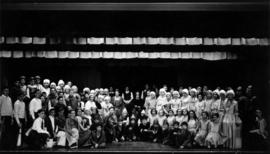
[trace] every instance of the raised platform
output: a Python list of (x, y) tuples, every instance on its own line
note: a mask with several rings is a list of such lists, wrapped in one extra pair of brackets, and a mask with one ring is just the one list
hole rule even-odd
[(238, 150), (234, 150), (214, 149), (187, 149), (179, 150), (175, 148), (165, 145), (155, 143), (143, 142), (119, 142), (121, 143), (116, 143), (108, 144), (106, 148), (104, 149), (90, 149), (86, 148), (74, 149), (53, 149), (37, 151), (29, 150), (0, 151), (2, 153), (49, 153), (100, 153), (168, 153), (172, 154), (181, 153), (181, 154), (186, 153), (200, 153), (204, 154), (209, 153), (213, 154), (214, 153), (228, 153), (232, 154), (257, 153), (269, 153), (269, 151), (254, 151)]

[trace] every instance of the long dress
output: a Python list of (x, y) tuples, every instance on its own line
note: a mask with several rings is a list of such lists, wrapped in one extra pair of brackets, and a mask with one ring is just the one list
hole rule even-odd
[(215, 101), (214, 99), (211, 105), (211, 112), (214, 113), (219, 113), (221, 105), (220, 107), (220, 105), (221, 101), (220, 103), (220, 99), (216, 99)]
[(78, 142), (79, 134), (78, 127), (78, 123), (76, 119), (74, 119), (68, 118), (66, 121), (66, 134), (67, 140), (69, 144), (70, 147), (72, 144), (76, 144)]
[(157, 98), (156, 109), (158, 112), (162, 109), (162, 107), (166, 102), (167, 101), (165, 96), (163, 97), (160, 96)]
[(213, 100), (211, 99), (206, 99), (205, 102), (205, 106), (204, 111), (205, 111), (209, 113), (211, 112), (211, 108)]
[[(81, 147), (86, 146), (90, 146), (92, 142), (91, 137), (91, 133), (90, 129), (84, 130), (80, 127), (79, 130), (79, 135), (78, 146)], [(90, 128), (89, 120), (87, 118), (77, 117), (78, 119), (78, 121), (83, 128), (87, 128), (88, 127)]]
[(66, 118), (63, 116), (58, 116), (55, 121), (57, 126), (58, 126), (58, 131), (56, 136), (57, 138), (57, 145), (60, 146), (65, 146), (66, 144), (66, 135), (65, 130)]
[(145, 104), (146, 111), (145, 109), (146, 114), (150, 114), (148, 113), (152, 110), (150, 109), (155, 109), (156, 108), (157, 100), (155, 99), (149, 98), (151, 99), (146, 99)]
[(201, 101), (197, 101), (195, 105), (196, 109), (195, 112), (198, 119), (201, 119), (201, 115), (204, 110), (205, 106), (205, 101), (203, 100)]
[(199, 123), (199, 131), (196, 135), (194, 139), (194, 140), (202, 146), (204, 145), (204, 143), (206, 136), (208, 132), (208, 129), (210, 122), (209, 120), (205, 120), (204, 122), (204, 120), (200, 120)]
[(121, 97), (119, 96), (114, 96), (113, 99), (112, 103), (115, 108), (115, 112), (118, 117), (120, 116), (124, 107), (124, 105)]
[(188, 105), (188, 111), (192, 111), (191, 110), (195, 111), (196, 109), (196, 102), (199, 100), (195, 97), (191, 97), (190, 100), (189, 104)]
[(181, 97), (181, 108), (180, 106), (181, 110), (186, 109), (188, 110), (190, 99), (191, 101), (191, 97), (189, 96), (185, 97)]
[(234, 99), (233, 101), (227, 100), (226, 104), (225, 105), (225, 112), (223, 120), (222, 128), (223, 134), (229, 139), (225, 142), (225, 146), (226, 148), (235, 149), (236, 147), (236, 115), (238, 112), (237, 105), (237, 103)]

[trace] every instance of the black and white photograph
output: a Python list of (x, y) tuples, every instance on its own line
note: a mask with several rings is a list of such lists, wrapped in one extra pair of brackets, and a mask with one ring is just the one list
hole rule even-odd
[(139, 153), (166, 153), (170, 154), (201, 153), (221, 154), (226, 153), (237, 154), (258, 153), (262, 154), (270, 152), (270, 24), (270, 0), (265, 0), (0, 0), (0, 153)]

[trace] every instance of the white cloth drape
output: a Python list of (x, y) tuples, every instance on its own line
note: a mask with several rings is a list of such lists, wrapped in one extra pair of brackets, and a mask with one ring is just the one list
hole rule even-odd
[(239, 38), (232, 38), (231, 42), (232, 40), (232, 45), (241, 45), (241, 39)]
[(133, 40), (133, 44), (138, 45), (147, 44), (146, 38), (144, 37), (134, 37)]
[(205, 45), (213, 45), (214, 43), (214, 42), (213, 38), (209, 38), (207, 37), (203, 39), (204, 46)]
[(46, 44), (46, 38), (44, 37), (33, 37), (33, 44)]
[(19, 39), (19, 37), (6, 37), (6, 44), (16, 44), (20, 42)]
[(54, 36), (46, 38), (47, 37), (42, 37), (20, 36), (22, 37), (14, 36), (0, 36), (0, 44), (33, 44), (37, 45), (52, 44), (59, 44), (63, 42), (66, 44), (83, 45), (89, 44), (90, 45), (98, 45), (102, 44), (113, 45), (159, 45), (157, 44), (164, 45), (222, 45), (220, 46), (227, 45), (269, 45), (269, 38), (257, 38), (253, 37), (249, 38), (242, 37), (236, 38), (225, 38), (219, 37), (215, 38), (205, 37), (72, 37), (61, 38), (59, 37), (54, 37)]
[(131, 59), (135, 58), (144, 59), (158, 59), (156, 58), (163, 59), (196, 59), (217, 60), (230, 59), (234, 59), (238, 58), (236, 53), (226, 52), (221, 52), (217, 51), (213, 52), (170, 52), (166, 51), (160, 52), (147, 52), (141, 51), (137, 52), (133, 51), (103, 51), (105, 52), (99, 51), (0, 51), (0, 57), (5, 58), (35, 58), (33, 57), (42, 58), (54, 58), (65, 59), (63, 58), (74, 59), (80, 58), (83, 59), (97, 59), (101, 58), (108, 59)]
[(167, 38), (162, 37), (160, 38), (159, 39), (159, 43), (162, 45), (170, 45), (175, 44), (175, 41), (173, 37)]
[(186, 40), (183, 36), (182, 38), (176, 38), (175, 40), (175, 44), (178, 45), (186, 45)]
[(13, 58), (23, 58), (24, 57), (23, 52), (24, 51), (13, 51)]
[(33, 42), (33, 38), (32, 37), (28, 37), (24, 36), (22, 37), (21, 38), (21, 43), (24, 44), (31, 44)]
[(0, 44), (3, 44), (5, 41), (5, 37), (1, 36), (0, 39)]
[(87, 38), (87, 43), (90, 44), (96, 45), (100, 44), (104, 44), (104, 38), (88, 37), (90, 38)]

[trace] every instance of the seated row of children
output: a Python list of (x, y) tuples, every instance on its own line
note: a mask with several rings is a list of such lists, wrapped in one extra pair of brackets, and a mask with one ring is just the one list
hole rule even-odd
[(28, 144), (34, 148), (44, 148), (49, 141), (55, 142), (58, 147), (67, 147), (74, 148), (81, 147), (102, 148), (106, 147), (106, 143), (126, 141), (144, 141), (169, 145), (178, 148), (190, 148), (196, 146), (204, 146), (217, 148), (224, 141), (225, 137), (222, 137), (220, 129), (221, 128), (219, 114), (217, 113), (212, 114), (211, 122), (209, 119), (207, 112), (202, 112), (202, 118), (198, 121), (194, 111), (189, 111), (187, 121), (180, 122), (177, 120), (170, 121), (169, 117), (164, 120), (163, 121), (157, 118), (153, 119), (152, 117), (143, 114), (138, 118), (133, 115), (129, 117), (124, 108), (123, 113), (120, 117), (116, 117), (114, 107), (111, 107), (107, 116), (103, 118), (98, 114), (98, 110), (94, 110), (90, 115), (87, 110), (84, 112), (80, 109), (68, 111), (68, 118), (65, 118), (63, 110), (60, 110), (55, 120), (54, 129), (52, 130), (48, 130), (47, 118), (54, 117), (55, 113), (53, 107), (49, 112), (49, 116), (47, 117), (42, 109), (37, 112), (39, 116), (34, 122), (31, 130), (27, 132), (27, 138)]

